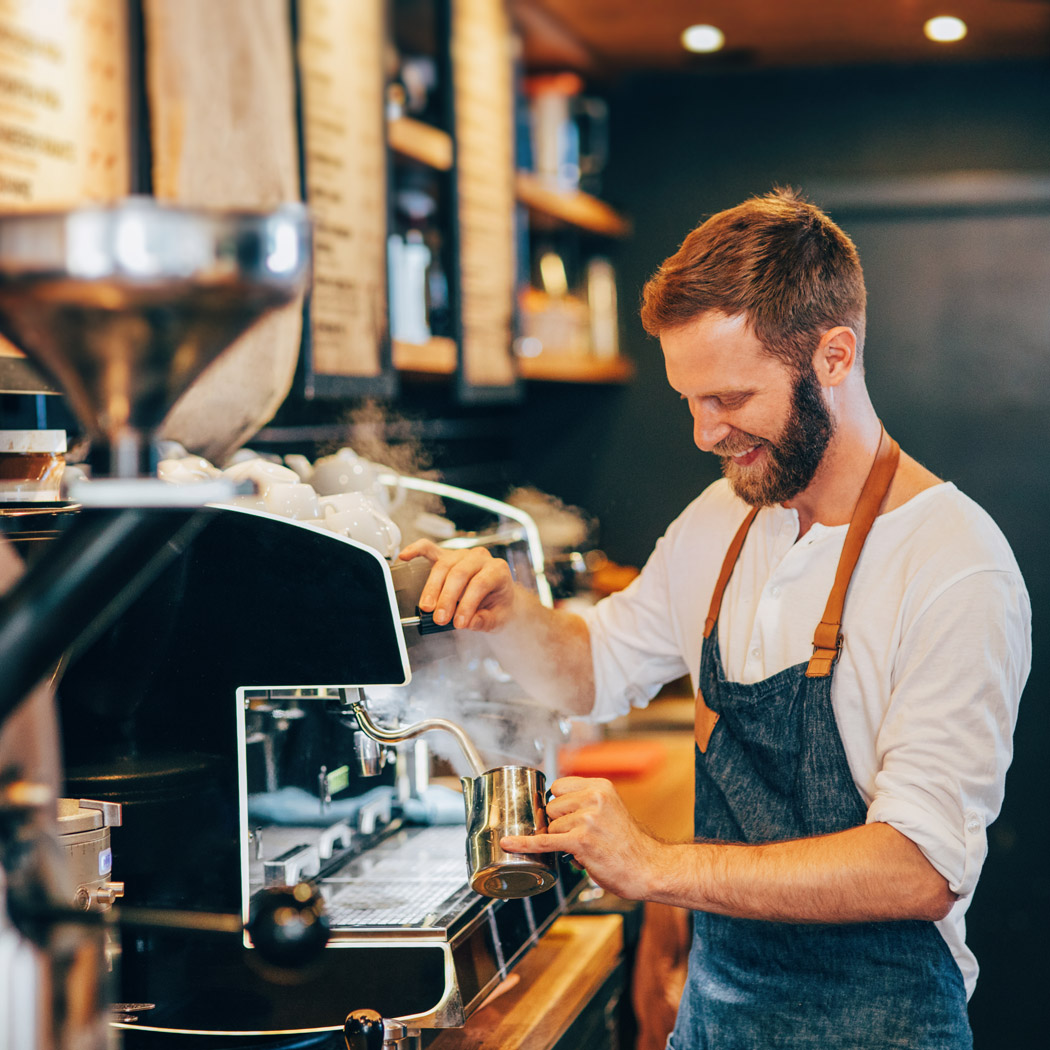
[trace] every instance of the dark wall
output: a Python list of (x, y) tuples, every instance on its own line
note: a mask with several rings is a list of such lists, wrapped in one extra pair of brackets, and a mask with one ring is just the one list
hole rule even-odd
[[(971, 1009), (978, 1050), (1028, 1046), (1042, 1035), (1044, 952), (1050, 933), (1049, 823), (1046, 819), (1049, 663), (1039, 641), (1050, 610), (1050, 563), (1044, 538), (1050, 487), (1050, 194), (1013, 202), (994, 188), (1004, 175), (1024, 175), (1030, 186), (1050, 174), (1050, 66), (1017, 62), (984, 66), (639, 77), (620, 83), (613, 94), (613, 157), (603, 195), (632, 215), (637, 232), (616, 252), (627, 350), (639, 367), (636, 381), (627, 388), (532, 390), (525, 409), (520, 459), (526, 479), (599, 517), (602, 546), (617, 560), (640, 565), (669, 521), (718, 473), (715, 462), (692, 447), (689, 415), (664, 380), (659, 348), (641, 332), (636, 307), (643, 281), (702, 217), (779, 183), (799, 186), (819, 200), (831, 185), (828, 208), (857, 241), (870, 285), (867, 372), (876, 407), (905, 449), (979, 501), (1000, 522), (1017, 555), (1034, 600), (1035, 662), (1022, 707), (1004, 813), (990, 831), (990, 856), (970, 914), (970, 939), (983, 968)], [(959, 172), (997, 173), (983, 202), (945, 207), (934, 198)], [(910, 184), (903, 205), (873, 204), (871, 183)]]

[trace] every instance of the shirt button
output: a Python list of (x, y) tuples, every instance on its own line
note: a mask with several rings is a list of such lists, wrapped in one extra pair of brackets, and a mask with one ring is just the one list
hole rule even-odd
[(757, 647), (750, 650), (750, 655), (752, 659), (758, 659), (760, 655), (760, 651)]
[(781, 593), (781, 588), (778, 586), (774, 586), (771, 590), (770, 594), (774, 599), (779, 598)]
[(967, 819), (965, 826), (967, 832), (974, 835), (979, 833), (982, 828), (981, 820), (975, 815), (971, 814)]

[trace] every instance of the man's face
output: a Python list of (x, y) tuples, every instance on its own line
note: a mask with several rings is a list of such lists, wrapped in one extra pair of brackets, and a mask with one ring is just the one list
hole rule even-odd
[(828, 447), (835, 426), (812, 368), (801, 376), (768, 354), (742, 318), (711, 312), (661, 336), (669, 381), (688, 403), (694, 420), (694, 440), (698, 447), (720, 456), (724, 473), (737, 495), (752, 505), (765, 506), (790, 500), (801, 493), (811, 482)]

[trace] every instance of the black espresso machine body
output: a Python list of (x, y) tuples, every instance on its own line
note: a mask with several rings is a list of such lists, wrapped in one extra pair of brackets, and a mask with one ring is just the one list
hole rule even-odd
[[(310, 525), (239, 507), (214, 507), (211, 520), (111, 628), (71, 658), (58, 688), (67, 795), (121, 803), (124, 823), (112, 831), (113, 870), (125, 887), (124, 907), (250, 917), (254, 901), (269, 888), (308, 882), (324, 898), (330, 929), (327, 947), (311, 960), (282, 967), (266, 961), (247, 935), (126, 928), (122, 932), (115, 1021), (128, 1045), (230, 1045), (340, 1031), (349, 1011), (366, 1007), (426, 1029), (461, 1025), (580, 889), (582, 876), (564, 864), (554, 889), (527, 899), (493, 900), (476, 895), (468, 884), (462, 802), (429, 781), (434, 758), (424, 741), (400, 744), (379, 776), (363, 776), (354, 761), (356, 722), (345, 712), (350, 699), (375, 696), (379, 718), (410, 719), (435, 698), (469, 684), (459, 715), (468, 734), (475, 713), (536, 709), (464, 636), (424, 638), (403, 624), (420, 572), (394, 568), (372, 549)], [(501, 505), (479, 498), (468, 539), (460, 532), (450, 543), (483, 542), (507, 555), (519, 578), (544, 582), (520, 523), (498, 514)], [(553, 715), (527, 718), (521, 744), (493, 734), (481, 752), (494, 766), (506, 761), (505, 750), (550, 769), (558, 731)]]

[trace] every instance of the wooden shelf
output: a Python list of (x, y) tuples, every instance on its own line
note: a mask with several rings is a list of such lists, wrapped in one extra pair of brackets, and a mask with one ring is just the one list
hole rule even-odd
[(611, 207), (598, 199), (580, 191), (563, 191), (552, 188), (535, 175), (528, 172), (518, 172), (516, 176), (516, 191), (518, 199), (538, 215), (588, 231), (610, 237), (627, 237), (631, 231), (631, 223)]
[(587, 356), (548, 354), (541, 354), (534, 357), (517, 357), (518, 373), (524, 379), (531, 380), (582, 383), (626, 383), (634, 376), (634, 364), (625, 357), (604, 359)]
[[(626, 383), (634, 376), (633, 362), (623, 357), (605, 359), (575, 355), (542, 354), (535, 357), (517, 357), (517, 371), (521, 378), (529, 380), (580, 383)], [(425, 344), (413, 344), (394, 341), (392, 345), (393, 366), (400, 372), (436, 376), (449, 376), (455, 373), (457, 366), (457, 348), (454, 340), (443, 337), (435, 337)]]
[(425, 344), (413, 344), (395, 341), (392, 345), (392, 354), (394, 367), (397, 371), (434, 375), (451, 375), (455, 373), (457, 365), (457, 348), (454, 340), (443, 337), (434, 337)]
[(399, 117), (388, 122), (388, 141), (392, 150), (400, 155), (413, 159), (438, 170), (447, 171), (451, 169), (453, 162), (453, 141), (450, 135), (440, 129), (408, 117)]

